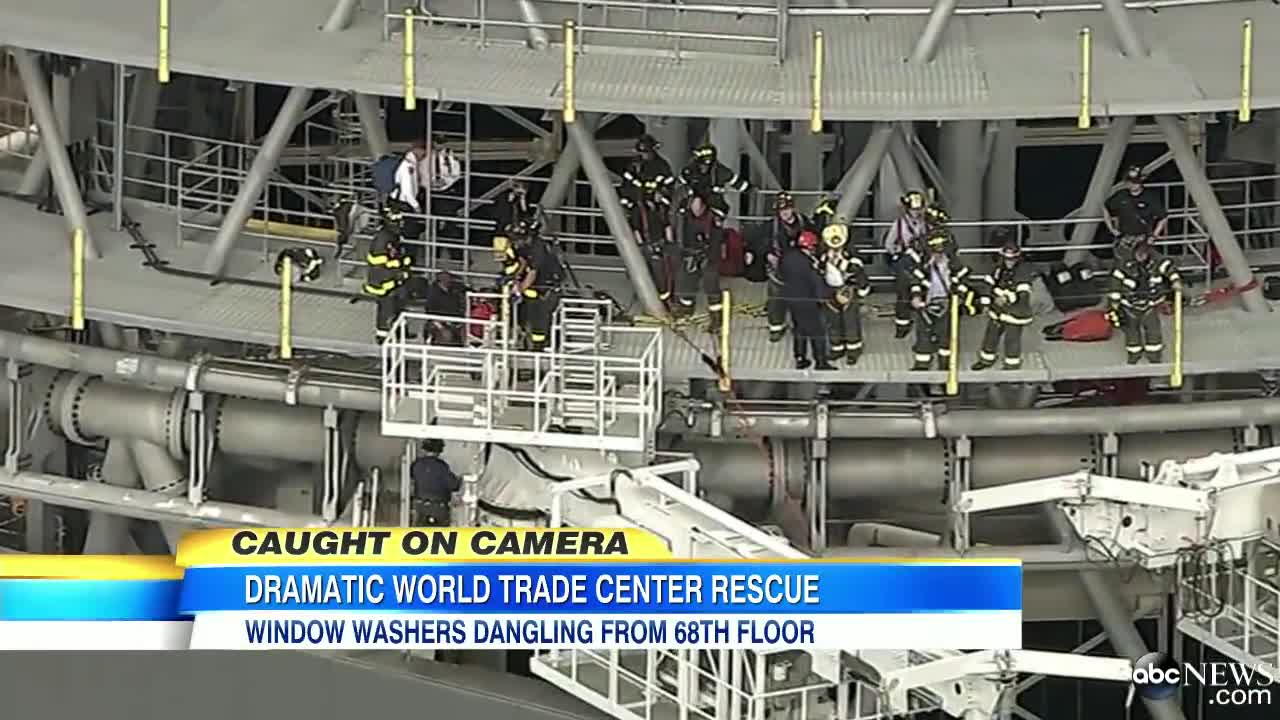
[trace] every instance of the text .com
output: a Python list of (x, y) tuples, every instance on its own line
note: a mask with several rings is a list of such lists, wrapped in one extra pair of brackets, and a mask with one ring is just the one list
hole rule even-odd
[(1238, 706), (1271, 704), (1273, 687), (1280, 685), (1277, 669), (1264, 664), (1250, 665), (1234, 662), (1178, 663), (1164, 653), (1150, 653), (1133, 664), (1132, 679), (1137, 694), (1144, 699), (1156, 701), (1171, 698), (1183, 685), (1196, 685), (1203, 689), (1204, 697), (1208, 704)]

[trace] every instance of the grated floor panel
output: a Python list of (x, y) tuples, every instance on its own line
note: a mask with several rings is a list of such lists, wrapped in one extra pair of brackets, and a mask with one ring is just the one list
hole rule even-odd
[[(91, 216), (91, 231), (105, 254), (86, 266), (86, 315), (91, 319), (164, 331), (270, 345), (278, 342), (278, 293), (272, 289), (231, 285), (212, 286), (201, 280), (169, 276), (141, 266), (138, 252), (128, 248), (128, 236), (110, 231), (108, 215)], [(943, 382), (945, 372), (912, 373), (910, 341), (894, 339), (891, 321), (868, 308), (863, 311), (868, 350), (858, 365), (825, 372), (794, 370), (790, 339), (770, 344), (764, 319), (734, 318), (729, 370), (736, 379), (793, 382)], [(0, 304), (54, 314), (67, 314), (70, 303), (70, 251), (62, 218), (7, 199), (0, 199), (4, 230), (0, 235)], [(969, 372), (985, 321), (977, 318), (962, 322), (960, 382), (1036, 382), (1075, 379), (1164, 376), (1171, 371), (1171, 365), (1125, 365), (1121, 338), (1099, 343), (1051, 343), (1040, 340), (1042, 326), (1060, 319), (1055, 313), (1041, 318), (1025, 332), (1025, 367), (1017, 371)], [(1185, 373), (1189, 375), (1280, 367), (1280, 325), (1275, 316), (1255, 316), (1233, 307), (1186, 313)], [(296, 294), (294, 309), (293, 343), (298, 349), (373, 357), (378, 353), (372, 341), (373, 304), (341, 298)], [(691, 327), (678, 335), (668, 330), (664, 338), (664, 375), (672, 382), (714, 377), (698, 355), (717, 354), (715, 339), (702, 327)], [(175, 268), (201, 268), (206, 247), (191, 241), (175, 247), (158, 228), (172, 226), (172, 213), (147, 209), (138, 213), (160, 246), (159, 251)], [(245, 252), (234, 257), (230, 275), (274, 279), (262, 252)], [(582, 271), (582, 282), (611, 292), (621, 300), (632, 297), (624, 274)], [(760, 302), (763, 288), (733, 279), (727, 284), (739, 301)], [(617, 354), (639, 352), (621, 339), (612, 350)], [(873, 296), (875, 307), (886, 304)]]

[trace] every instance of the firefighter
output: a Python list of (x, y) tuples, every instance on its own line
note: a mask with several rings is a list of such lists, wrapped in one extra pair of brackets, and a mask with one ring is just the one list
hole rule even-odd
[(976, 371), (986, 370), (994, 365), (998, 359), (1001, 340), (1003, 340), (1003, 368), (1016, 369), (1022, 365), (1022, 336), (1024, 328), (1032, 322), (1031, 303), (1032, 282), (1035, 277), (1032, 268), (1025, 263), (1021, 249), (1012, 233), (1003, 227), (996, 235), (1003, 241), (997, 266), (990, 275), (979, 278), (985, 287), (981, 302), (989, 317), (982, 341), (978, 359), (971, 368)]
[(940, 230), (949, 230), (950, 216), (946, 209), (937, 204), (929, 204), (924, 211), (924, 217), (929, 231)]
[(275, 273), (278, 277), (284, 268), (284, 262), (286, 258), (290, 260), (292, 272), (292, 283), (299, 284), (314, 282), (320, 277), (324, 264), (324, 260), (314, 248), (288, 248), (280, 252), (277, 256), (274, 268)]
[(363, 288), (364, 293), (375, 298), (377, 304), (375, 337), (380, 342), (386, 338), (391, 327), (401, 311), (404, 301), (403, 286), (410, 278), (411, 256), (405, 252), (400, 240), (399, 214), (393, 210), (387, 212), (385, 221), (374, 238), (366, 258), (366, 278)]
[(513, 227), (512, 234), (516, 242), (515, 250), (520, 262), (520, 276), (512, 290), (519, 295), (521, 315), (527, 331), (530, 351), (539, 352), (547, 349), (552, 322), (562, 296), (565, 272), (563, 264), (549, 241), (535, 233), (533, 228), (525, 223), (518, 223)]
[(831, 296), (826, 305), (826, 313), (831, 340), (831, 360), (837, 360), (844, 357), (848, 365), (856, 365), (863, 351), (863, 342), (860, 313), (860, 301), (870, 295), (871, 289), (862, 260), (857, 256), (856, 251), (848, 242), (848, 227), (843, 224), (829, 224), (821, 231), (825, 249), (822, 261), (825, 280), (831, 291)]
[(767, 288), (766, 309), (770, 342), (778, 342), (784, 337), (786, 329), (787, 308), (780, 271), (781, 261), (786, 251), (793, 247), (801, 232), (809, 228), (809, 222), (797, 211), (793, 196), (787, 192), (779, 192), (775, 199), (773, 219), (756, 225), (748, 229), (746, 243), (753, 255), (765, 257)]
[(837, 204), (835, 200), (830, 198), (823, 198), (817, 205), (813, 211), (811, 222), (815, 229), (820, 232), (833, 222), (837, 208)]
[(797, 370), (805, 370), (813, 367), (818, 370), (833, 370), (828, 353), (827, 332), (823, 309), (830, 293), (818, 268), (818, 237), (812, 230), (805, 230), (799, 235), (794, 246), (786, 251), (782, 259), (780, 271), (783, 282), (783, 292), (794, 330), (793, 346)]
[(1162, 239), (1167, 229), (1168, 215), (1159, 194), (1145, 187), (1143, 169), (1138, 166), (1131, 166), (1125, 172), (1125, 187), (1112, 195), (1106, 202), (1104, 208), (1104, 223), (1115, 238), (1115, 255), (1117, 266), (1127, 262), (1132, 255), (1134, 247), (1146, 238)]
[(678, 296), (677, 314), (682, 315), (691, 314), (695, 307), (699, 288), (707, 296), (708, 310), (708, 328), (710, 333), (718, 333), (721, 326), (722, 299), (718, 266), (723, 244), (723, 231), (707, 200), (702, 195), (694, 195), (689, 199), (687, 209), (681, 213), (681, 221), (677, 231), (680, 277), (677, 290)]
[(960, 261), (953, 251), (950, 234), (943, 230), (936, 230), (926, 238), (929, 255), (923, 262), (912, 269), (911, 306), (915, 312), (914, 371), (931, 370), (933, 358), (937, 357), (939, 369), (946, 369), (950, 358), (950, 303), (953, 295), (971, 303), (971, 292), (967, 284), (970, 272)]
[(532, 223), (540, 216), (539, 207), (528, 200), (528, 189), (526, 181), (521, 178), (516, 178), (511, 181), (509, 189), (494, 201), (491, 211), (497, 232), (501, 233), (508, 227), (522, 221)]
[(670, 265), (671, 259), (676, 253), (674, 246), (674, 232), (670, 220), (669, 205), (658, 180), (644, 180), (634, 200), (622, 203), (628, 212), (628, 219), (633, 235), (645, 258), (660, 298), (664, 303), (670, 301), (675, 285), (673, 269)]
[(629, 201), (633, 204), (649, 189), (661, 200), (669, 201), (673, 192), (676, 178), (668, 161), (657, 152), (662, 145), (650, 134), (644, 134), (635, 142), (633, 158), (623, 173), (619, 194), (625, 207)]
[(749, 187), (749, 183), (736, 172), (718, 161), (716, 147), (708, 142), (700, 146), (693, 152), (693, 160), (680, 172), (680, 180), (688, 193), (686, 203), (694, 197), (699, 197), (710, 206), (710, 210), (717, 224), (722, 224), (730, 208), (723, 194), (728, 191), (745, 192)]
[(926, 217), (926, 196), (920, 191), (909, 191), (900, 198), (900, 209), (899, 216), (885, 235), (883, 248), (891, 271), (895, 278), (895, 301), (894, 312), (895, 338), (901, 339), (910, 334), (913, 322), (911, 294), (913, 268), (923, 261), (923, 242), (928, 232)]
[(441, 439), (426, 439), (421, 443), (419, 455), (410, 466), (410, 475), (413, 489), (412, 493), (413, 525), (417, 527), (447, 527), (451, 525), (451, 503), (453, 495), (461, 489), (461, 480), (440, 456), (445, 445)]
[(1172, 260), (1160, 256), (1152, 250), (1149, 238), (1143, 238), (1134, 244), (1132, 257), (1112, 272), (1112, 285), (1108, 297), (1113, 325), (1121, 329), (1124, 335), (1128, 364), (1137, 364), (1144, 355), (1150, 363), (1162, 363), (1163, 353), (1162, 330), (1158, 307), (1177, 288), (1181, 287), (1181, 279)]

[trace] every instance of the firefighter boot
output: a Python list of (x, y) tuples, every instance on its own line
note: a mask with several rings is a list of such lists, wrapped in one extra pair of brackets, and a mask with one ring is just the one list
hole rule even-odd
[(1126, 365), (1136, 365), (1142, 360), (1142, 354), (1141, 350), (1136, 351), (1130, 350), (1127, 353)]
[(993, 357), (988, 358), (984, 352), (976, 362), (972, 363), (971, 370), (976, 371), (983, 371), (992, 368), (995, 363), (995, 358)]
[(862, 347), (847, 350), (845, 354), (845, 360), (846, 364), (852, 367), (858, 363), (862, 354)]

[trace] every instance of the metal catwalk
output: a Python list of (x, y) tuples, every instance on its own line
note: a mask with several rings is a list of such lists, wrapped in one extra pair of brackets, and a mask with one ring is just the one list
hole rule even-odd
[[(575, 17), (582, 28), (584, 52), (577, 68), (576, 102), (581, 110), (676, 115), (800, 119), (809, 116), (812, 34), (820, 28), (827, 35), (825, 109), (828, 120), (1048, 118), (1076, 115), (1080, 103), (1077, 36), (1082, 27), (1107, 25), (1100, 4), (1011, 7), (999, 2), (966, 3), (949, 22), (936, 62), (914, 66), (903, 63), (927, 25), (927, 9), (913, 2), (886, 3), (907, 6), (833, 10), (793, 7), (782, 17), (775, 4), (705, 3), (681, 14), (674, 28), (667, 3), (560, 2), (540, 2), (542, 42), (560, 43), (560, 21)], [(172, 71), (299, 87), (338, 87), (380, 95), (401, 96), (402, 49), (395, 16), (384, 23), (382, 3), (367, 3), (345, 32), (319, 33), (332, 3), (303, 0), (213, 0), (175, 8), (172, 19)], [(1241, 21), (1251, 17), (1258, 38), (1275, 38), (1280, 30), (1280, 18), (1270, 3), (1224, 0), (1129, 3), (1131, 24), (1153, 44), (1149, 57), (1125, 58), (1109, 32), (1097, 30), (1093, 53), (1091, 106), (1095, 115), (1228, 111), (1240, 103)], [(513, 3), (488, 3), (483, 23), (470, 2), (425, 2), (436, 18), (418, 20), (417, 97), (543, 108), (560, 107), (562, 70), (559, 52), (529, 49), (515, 39), (529, 32)], [(123, 0), (88, 4), (75, 0), (0, 0), (0, 43), (149, 68), (156, 67), (155, 0)], [(1280, 106), (1280, 77), (1260, 72), (1252, 81), (1252, 104), (1258, 109)], [(1253, 64), (1268, 68), (1280, 60), (1280, 46), (1261, 40), (1253, 45)], [(384, 40), (384, 27), (397, 34)]]
[[(142, 255), (128, 247), (129, 236), (111, 231), (107, 214), (92, 215), (90, 226), (104, 254), (102, 259), (89, 261), (86, 270), (86, 315), (91, 319), (170, 332), (274, 346), (279, 339), (278, 290), (227, 284), (212, 286), (201, 280), (170, 276), (141, 266)], [(0, 237), (0, 304), (55, 314), (66, 313), (70, 304), (70, 254), (61, 217), (41, 213), (27, 204), (0, 199), (0, 214), (7, 230)], [(894, 340), (891, 319), (867, 316), (868, 349), (858, 366), (820, 373), (794, 370), (790, 342), (769, 343), (764, 319), (734, 317), (730, 373), (738, 380), (864, 382), (943, 382), (945, 372), (912, 373), (909, 341)], [(1252, 316), (1241, 310), (1225, 308), (1198, 314), (1189, 311), (1186, 318), (1185, 372), (1189, 374), (1252, 371), (1260, 367), (1280, 367), (1280, 327), (1267, 316)], [(1119, 336), (1106, 343), (1038, 343), (1039, 327), (1061, 319), (1056, 313), (1043, 316), (1027, 332), (1029, 343), (1025, 369), (1014, 371), (960, 372), (960, 382), (1025, 381), (1033, 382), (1109, 377), (1154, 377), (1168, 375), (1170, 365), (1123, 365), (1124, 352)], [(374, 357), (378, 351), (372, 341), (373, 307), (369, 302), (351, 303), (345, 298), (295, 294), (293, 343), (300, 349)], [(693, 326), (683, 333), (690, 343), (668, 331), (664, 343), (663, 372), (670, 381), (714, 377), (698, 355), (717, 351), (705, 327)], [(174, 267), (199, 269), (208, 246), (190, 241), (177, 246), (167, 238), (175, 220), (169, 211), (150, 210), (138, 213), (145, 230)], [(625, 306), (632, 292), (621, 273), (584, 273), (583, 282), (610, 289)], [(261, 254), (239, 253), (231, 274), (273, 281)], [(965, 321), (961, 339), (964, 369), (972, 361), (984, 323), (983, 317)], [(760, 302), (763, 286), (735, 281), (729, 285), (739, 302)], [(623, 356), (636, 350), (621, 343), (610, 352)], [(44, 252), (32, 255), (31, 247), (42, 247)]]

